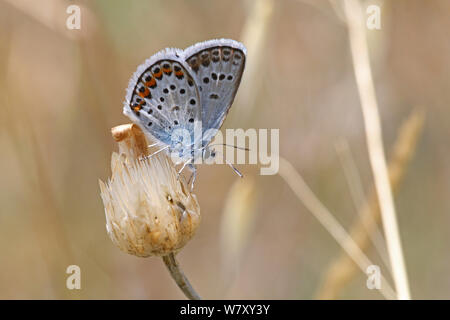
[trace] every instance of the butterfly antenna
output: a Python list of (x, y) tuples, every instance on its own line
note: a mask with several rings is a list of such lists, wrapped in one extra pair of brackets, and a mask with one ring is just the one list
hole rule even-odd
[(157, 142), (149, 145), (148, 146), (149, 148), (162, 144), (159, 142)]
[[(193, 173), (192, 172), (191, 177), (189, 178), (188, 185), (191, 181), (191, 184), (190, 192), (193, 192), (195, 180), (196, 180), (197, 172), (197, 170), (195, 166), (192, 167)], [(191, 178), (192, 179), (192, 183), (191, 180)]]
[(248, 151), (250, 151), (250, 149), (245, 147), (241, 147), (233, 145), (228, 145), (230, 144), (221, 143), (223, 144), (214, 144), (201, 148), (203, 149), (207, 147), (210, 147), (220, 145), (230, 147), (234, 147), (232, 148)]
[(177, 180), (178, 180), (182, 172), (187, 165), (188, 163), (192, 161), (190, 158), (189, 160), (185, 162), (181, 168), (177, 173)]
[(157, 154), (170, 147), (171, 146), (167, 146), (149, 155), (142, 157), (141, 160), (146, 160)]
[(244, 177), (242, 173), (229, 162), (226, 160), (225, 160), (227, 164), (231, 167), (238, 176), (242, 178)]
[[(235, 167), (234, 167), (232, 163), (231, 163), (225, 159), (226, 164), (231, 167), (236, 174), (240, 177), (242, 178), (244, 177), (242, 173)], [(223, 154), (223, 153), (219, 151), (215, 151), (222, 154)], [(232, 146), (234, 147), (236, 146), (230, 145), (228, 146)]]
[(188, 180), (187, 184), (189, 185), (191, 181), (192, 177), (193, 179), (193, 174), (192, 172)]

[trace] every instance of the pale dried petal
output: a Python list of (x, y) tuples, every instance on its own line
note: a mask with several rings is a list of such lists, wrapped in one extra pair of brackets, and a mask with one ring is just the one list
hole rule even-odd
[(105, 208), (106, 222), (106, 229), (111, 239), (121, 250), (137, 256), (144, 257), (155, 255), (166, 255), (182, 248), (194, 234), (200, 222), (200, 209), (195, 195), (190, 193), (182, 180), (177, 178), (177, 173), (169, 157), (162, 153), (145, 160), (128, 158), (123, 154), (113, 153), (111, 161), (112, 176), (107, 183), (99, 182), (102, 197)]

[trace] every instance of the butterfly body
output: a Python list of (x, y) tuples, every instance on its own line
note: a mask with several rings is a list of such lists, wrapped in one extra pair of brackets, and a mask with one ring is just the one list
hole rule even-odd
[(231, 106), (239, 86), (245, 65), (246, 49), (241, 43), (228, 39), (219, 39), (198, 43), (184, 50), (172, 48), (165, 49), (157, 53), (140, 65), (130, 80), (124, 104), (123, 111), (133, 122), (140, 126), (143, 132), (169, 153), (177, 155), (181, 163), (187, 164), (195, 172), (194, 160), (204, 156), (206, 148), (222, 125)]

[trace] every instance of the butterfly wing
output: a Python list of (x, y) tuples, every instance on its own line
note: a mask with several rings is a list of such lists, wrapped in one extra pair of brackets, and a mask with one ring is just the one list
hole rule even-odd
[(187, 129), (193, 134), (194, 121), (201, 117), (201, 108), (199, 91), (194, 80), (189, 71), (189, 67), (181, 57), (183, 53), (180, 49), (166, 49), (157, 53), (140, 65), (130, 80), (123, 108), (123, 112), (147, 134), (154, 138), (163, 145), (171, 145), (172, 133), (179, 128)]
[[(196, 44), (184, 50), (184, 56), (191, 69), (200, 92), (200, 99), (202, 107), (201, 113), (202, 129), (203, 133), (209, 129), (219, 129), (223, 122), (232, 104), (239, 86), (245, 65), (246, 53), (246, 49), (244, 45), (239, 42), (229, 39), (221, 39), (219, 40), (211, 40)], [(203, 141), (207, 145), (214, 136), (204, 134)]]

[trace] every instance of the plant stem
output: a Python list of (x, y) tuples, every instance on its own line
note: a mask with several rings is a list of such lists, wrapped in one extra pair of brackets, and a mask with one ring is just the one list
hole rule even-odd
[(368, 150), (370, 160), (375, 182), (375, 186), (380, 206), (383, 225), (398, 299), (410, 299), (410, 291), (400, 238), (396, 214), (383, 146), (382, 137), (382, 132), (377, 102), (370, 64), (368, 48), (363, 15), (361, 6), (358, 0), (345, 0), (344, 5), (349, 31), (350, 46), (353, 60), (356, 81), (360, 97), (365, 127)]
[[(287, 184), (305, 206), (323, 226), (360, 268), (365, 274), (368, 267), (373, 264), (334, 216), (317, 197), (309, 187), (301, 176), (295, 169), (290, 162), (280, 156), (279, 170), (278, 174)], [(387, 299), (395, 299), (395, 293), (383, 275), (381, 275), (381, 286), (380, 293)]]
[(171, 252), (168, 256), (163, 256), (163, 260), (171, 275), (173, 279), (174, 279), (178, 286), (188, 299), (193, 300), (201, 300), (201, 298), (198, 294), (194, 289), (187, 278), (182, 271), (178, 263), (175, 258), (175, 255)]
[[(393, 148), (391, 159), (388, 166), (389, 177), (394, 195), (398, 190), (407, 170), (408, 165), (411, 160), (416, 149), (424, 121), (425, 116), (422, 109), (416, 109), (402, 125)], [(336, 299), (345, 286), (353, 279), (357, 270), (357, 267), (344, 251), (329, 267), (325, 274), (321, 287), (317, 296), (320, 299)], [(366, 201), (360, 209), (358, 219), (353, 225), (350, 230), (350, 235), (361, 249), (364, 253), (370, 249), (370, 236), (376, 229), (380, 220), (380, 210), (376, 193), (375, 188), (371, 188)]]

